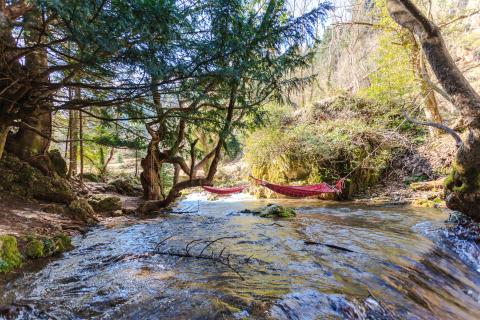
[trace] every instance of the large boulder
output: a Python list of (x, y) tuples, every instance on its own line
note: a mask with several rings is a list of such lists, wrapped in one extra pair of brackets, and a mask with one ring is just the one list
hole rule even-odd
[(99, 221), (98, 220), (95, 214), (95, 212), (91, 205), (90, 205), (86, 199), (79, 199), (72, 201), (69, 205), (69, 209), (71, 213), (75, 219), (86, 223), (89, 224), (94, 224)]
[(121, 210), (122, 206), (120, 198), (116, 196), (102, 195), (95, 195), (90, 199), (89, 198), (88, 202), (96, 212), (113, 212), (117, 210)]
[(133, 179), (125, 178), (126, 177), (121, 177), (109, 182), (107, 186), (107, 190), (110, 191), (115, 192), (122, 195), (133, 196), (138, 196), (142, 194), (142, 189), (138, 184), (138, 182)]
[(5, 153), (0, 161), (0, 191), (8, 192), (19, 196), (30, 197), (41, 200), (66, 204), (70, 203), (75, 197), (71, 187), (67, 180), (56, 174), (49, 176), (45, 175), (38, 169), (10, 154)]

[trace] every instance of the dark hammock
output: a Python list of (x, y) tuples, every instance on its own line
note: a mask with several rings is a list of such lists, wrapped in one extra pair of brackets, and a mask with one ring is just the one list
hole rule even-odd
[(299, 198), (304, 197), (315, 196), (327, 193), (337, 193), (341, 192), (344, 186), (344, 179), (338, 180), (333, 187), (324, 182), (319, 184), (310, 185), (304, 186), (294, 186), (278, 185), (274, 184), (252, 177), (257, 184), (264, 186), (275, 192), (286, 196)]
[(208, 192), (220, 195), (227, 195), (241, 192), (248, 186), (244, 185), (246, 186), (240, 186), (229, 188), (218, 188), (207, 186), (202, 186), (203, 189)]

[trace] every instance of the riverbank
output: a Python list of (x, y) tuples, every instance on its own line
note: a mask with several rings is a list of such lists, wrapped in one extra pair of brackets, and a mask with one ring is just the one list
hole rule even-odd
[(81, 183), (74, 181), (72, 186), (78, 198), (69, 204), (42, 201), (27, 197), (23, 197), (5, 192), (0, 192), (0, 277), (14, 278), (16, 273), (20, 273), (33, 264), (43, 264), (38, 260), (58, 255), (73, 248), (70, 238), (83, 234), (98, 223), (115, 224), (124, 216), (133, 214), (140, 203), (140, 197), (112, 192), (111, 184), (103, 183), (97, 183), (89, 182)]

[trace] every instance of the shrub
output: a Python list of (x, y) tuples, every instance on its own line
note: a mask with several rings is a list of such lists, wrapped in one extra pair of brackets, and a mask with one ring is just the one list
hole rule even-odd
[[(246, 152), (245, 157), (250, 166), (253, 175), (276, 183), (287, 183), (293, 181), (298, 181), (303, 183), (330, 182), (344, 176), (360, 165), (352, 177), (352, 185), (357, 189), (361, 187), (375, 183), (382, 172), (388, 165), (391, 155), (392, 143), (389, 139), (389, 132), (377, 126), (369, 124), (365, 120), (352, 118), (354, 119), (333, 119), (315, 123), (301, 124), (284, 128), (268, 128), (259, 130), (250, 135), (246, 141)], [(368, 155), (373, 152), (372, 156)]]
[(17, 267), (21, 264), (22, 260), (17, 245), (17, 241), (15, 237), (7, 235), (2, 235), (0, 238), (0, 273), (4, 273), (8, 272)]

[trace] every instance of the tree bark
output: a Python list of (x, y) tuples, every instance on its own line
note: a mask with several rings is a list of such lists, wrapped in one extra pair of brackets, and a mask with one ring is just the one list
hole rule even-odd
[[(7, 149), (21, 159), (30, 162), (45, 173), (52, 173), (51, 166), (47, 153), (52, 132), (52, 105), (41, 89), (38, 93), (27, 86), (22, 92), (30, 92), (28, 102), (23, 104), (19, 102), (24, 114), (18, 132), (8, 138)], [(29, 54), (25, 56), (25, 66), (26, 74), (18, 74), (19, 77), (25, 76), (27, 79), (45, 82), (50, 81), (44, 72), (48, 69), (48, 62), (46, 48), (39, 46)], [(24, 17), (25, 25), (24, 40), (27, 45), (34, 46), (38, 44), (43, 35), (42, 32), (43, 23), (40, 10), (36, 9), (25, 13)]]
[(78, 147), (79, 133), (78, 120), (78, 116), (79, 110), (70, 110), (69, 114), (70, 120), (70, 152), (69, 165), (68, 178), (74, 177), (77, 173), (77, 165)]
[[(426, 80), (431, 78), (428, 72), (424, 66), (425, 63), (423, 53), (415, 38), (412, 33), (413, 53), (413, 67), (415, 78), (419, 85), (421, 93), (424, 98), (424, 111), (425, 117), (428, 122), (442, 123), (442, 118), (439, 111), (438, 106), (437, 100), (434, 92), (429, 86)], [(428, 127), (429, 133), (431, 137), (439, 136), (442, 132), (441, 130), (433, 127)]]
[(0, 123), (0, 160), (2, 157), (3, 153), (5, 146), (5, 145), (9, 130), (9, 126), (6, 124)]
[(82, 112), (79, 112), (79, 128), (80, 156), (80, 180), (83, 181), (84, 167), (84, 155), (83, 136), (83, 119)]
[(467, 128), (467, 135), (457, 152), (453, 171), (446, 181), (445, 195), (447, 206), (452, 209), (461, 211), (476, 220), (480, 221), (480, 96), (473, 88), (456, 65), (447, 48), (438, 27), (423, 14), (419, 10), (410, 0), (386, 0), (389, 13), (398, 24), (410, 30), (418, 37), (430, 65), (439, 82), (447, 93), (465, 121)]
[[(102, 162), (102, 167), (100, 171), (100, 175), (104, 180), (106, 173), (107, 175), (108, 170), (108, 166), (113, 158), (114, 153), (115, 149), (114, 147), (111, 147), (109, 154), (109, 156), (106, 161)], [(103, 154), (103, 150), (101, 148), (102, 152)]]
[(152, 139), (148, 145), (147, 154), (141, 161), (141, 165), (143, 170), (140, 176), (141, 183), (144, 191), (144, 200), (160, 200), (162, 193), (160, 181), (159, 170), (159, 164), (160, 166), (158, 155), (158, 139)]

